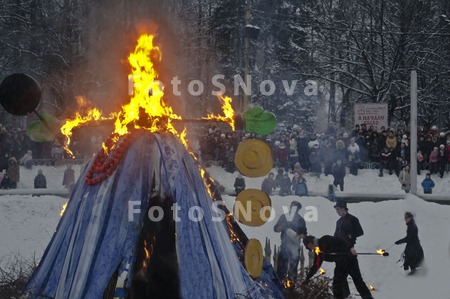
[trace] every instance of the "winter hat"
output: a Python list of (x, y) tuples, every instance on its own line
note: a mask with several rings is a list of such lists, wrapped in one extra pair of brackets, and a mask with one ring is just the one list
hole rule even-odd
[(348, 133), (343, 133), (343, 137), (342, 135), (343, 138), (348, 138)]
[(440, 134), (440, 137), (444, 137), (445, 135), (444, 131), (443, 133), (442, 131)]
[(434, 147), (434, 150), (438, 150), (438, 148), (436, 147)]
[(348, 210), (347, 205), (347, 203), (343, 200), (337, 200), (335, 206), (334, 204), (334, 208), (338, 208), (337, 207), (346, 209), (347, 210)]
[(443, 145), (442, 143), (440, 146), (441, 149), (444, 149), (445, 147), (444, 143)]
[(300, 202), (296, 201), (292, 201), (291, 204), (292, 205), (297, 207), (299, 211), (302, 207), (302, 206)]
[(403, 135), (402, 137), (403, 139), (407, 139), (407, 135)]
[(434, 124), (434, 127), (433, 125), (431, 129), (433, 130), (437, 130), (437, 128)]
[(430, 173), (426, 173), (426, 177), (430, 177)]
[(285, 144), (284, 143), (280, 143), (279, 148), (284, 149), (285, 148)]
[(274, 145), (277, 146), (281, 145), (280, 144), (280, 141), (275, 141)]

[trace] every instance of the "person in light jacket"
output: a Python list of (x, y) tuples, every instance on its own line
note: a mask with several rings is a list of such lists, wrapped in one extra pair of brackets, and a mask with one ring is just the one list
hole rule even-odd
[(410, 166), (408, 165), (406, 165), (400, 173), (399, 176), (399, 181), (402, 185), (401, 189), (402, 188), (408, 194), (411, 188), (411, 183), (410, 170)]

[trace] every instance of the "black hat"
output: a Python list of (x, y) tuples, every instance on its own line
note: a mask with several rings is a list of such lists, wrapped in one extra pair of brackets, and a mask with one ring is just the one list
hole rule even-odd
[(345, 210), (349, 209), (347, 207), (347, 203), (343, 200), (337, 200), (335, 206), (334, 204), (334, 208), (338, 208), (336, 207), (347, 209)]
[(302, 207), (302, 206), (300, 202), (296, 201), (292, 201), (291, 204), (292, 205), (297, 207), (299, 211)]

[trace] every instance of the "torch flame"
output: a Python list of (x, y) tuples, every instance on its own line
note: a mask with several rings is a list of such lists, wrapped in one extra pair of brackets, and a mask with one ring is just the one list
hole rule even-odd
[(318, 255), (322, 254), (321, 253), (321, 251), (319, 247), (317, 246), (316, 245), (314, 252), (315, 250), (315, 254)]
[(376, 252), (377, 254), (384, 255), (385, 251), (384, 249), (378, 249)]
[(375, 291), (376, 290), (374, 286), (372, 285), (370, 285), (369, 288), (370, 291)]
[(324, 269), (320, 268), (320, 275), (325, 275), (326, 273), (326, 271)]

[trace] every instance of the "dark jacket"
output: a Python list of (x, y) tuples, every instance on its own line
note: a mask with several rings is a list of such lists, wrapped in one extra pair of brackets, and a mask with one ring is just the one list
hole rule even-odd
[(423, 261), (424, 255), (418, 236), (418, 229), (413, 218), (407, 224), (407, 236), (395, 242), (395, 244), (399, 244), (406, 243), (406, 246), (404, 252), (404, 267), (410, 267), (412, 270), (419, 266), (422, 261)]
[(280, 190), (279, 194), (282, 195), (290, 195), (291, 193), (291, 181), (289, 177), (285, 177), (281, 179), (280, 184)]
[(34, 188), (46, 188), (46, 177), (41, 173), (40, 173), (35, 177), (34, 182)]
[(237, 196), (241, 191), (245, 189), (246, 185), (245, 184), (245, 180), (242, 176), (241, 178), (237, 177), (235, 180), (234, 185), (236, 193)]
[(352, 247), (356, 244), (356, 239), (364, 234), (363, 230), (359, 222), (358, 218), (348, 213), (342, 217), (336, 222), (336, 229), (334, 235), (336, 237), (342, 238), (345, 241)]
[(337, 164), (333, 167), (332, 174), (336, 180), (341, 180), (345, 177), (346, 171), (344, 164), (338, 165)]
[(261, 190), (268, 194), (269, 195), (271, 195), (274, 188), (275, 190), (276, 186), (276, 183), (274, 179), (268, 177), (264, 179), (261, 186)]
[(334, 262), (348, 258), (352, 256), (350, 249), (352, 247), (342, 239), (334, 236), (325, 235), (318, 240), (318, 246), (320, 250), (320, 254), (315, 254), (314, 262), (307, 275), (306, 278), (308, 280), (319, 270), (323, 262), (323, 261)]

